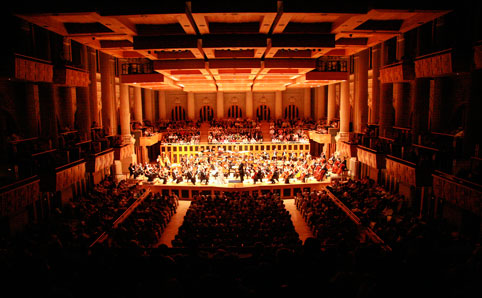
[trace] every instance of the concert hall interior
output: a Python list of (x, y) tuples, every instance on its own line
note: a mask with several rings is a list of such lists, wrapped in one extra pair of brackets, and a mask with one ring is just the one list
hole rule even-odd
[(481, 1), (316, 1), (294, 0), (244, 1), (66, 1), (18, 1), (3, 8), (0, 83), (0, 231), (3, 293), (41, 297), (82, 297), (89, 295), (128, 297), (164, 296), (171, 297), (255, 297), (307, 295), (334, 297), (482, 297), (482, 174), (482, 26)]

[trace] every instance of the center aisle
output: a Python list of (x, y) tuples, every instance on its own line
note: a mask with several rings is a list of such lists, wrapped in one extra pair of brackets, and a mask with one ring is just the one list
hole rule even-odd
[(297, 210), (294, 199), (287, 199), (283, 200), (286, 210), (290, 213), (292, 221), (296, 231), (299, 235), (301, 241), (304, 243), (307, 238), (312, 237), (313, 237), (313, 235), (310, 229), (306, 223), (300, 212)]
[(166, 228), (161, 236), (160, 240), (156, 246), (163, 244), (167, 245), (168, 247), (172, 247), (171, 241), (174, 240), (178, 232), (179, 227), (182, 225), (184, 217), (189, 207), (190, 207), (191, 201), (183, 200), (179, 200), (179, 205), (176, 212), (171, 219)]

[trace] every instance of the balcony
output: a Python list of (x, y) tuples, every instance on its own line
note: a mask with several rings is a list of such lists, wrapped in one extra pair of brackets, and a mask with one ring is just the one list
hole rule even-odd
[(414, 69), (414, 64), (408, 61), (401, 61), (396, 63), (385, 66), (380, 69), (380, 79), (381, 83), (396, 83), (407, 82), (414, 79), (415, 74)]
[(448, 49), (441, 51), (418, 57), (415, 60), (415, 78), (434, 77), (448, 75), (455, 73), (462, 72), (466, 72), (470, 70), (470, 65), (472, 61), (466, 58), (471, 56), (462, 51), (457, 51), (453, 49)]

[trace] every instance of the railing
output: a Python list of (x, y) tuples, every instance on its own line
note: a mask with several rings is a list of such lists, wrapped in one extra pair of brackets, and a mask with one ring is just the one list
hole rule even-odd
[(196, 155), (200, 152), (209, 151), (217, 151), (220, 149), (226, 152), (228, 151), (242, 153), (259, 153), (268, 152), (271, 156), (275, 150), (280, 154), (285, 150), (296, 153), (298, 156), (301, 152), (305, 155), (310, 152), (310, 143), (280, 143), (264, 142), (262, 143), (254, 143), (246, 144), (242, 143), (202, 144), (160, 144), (160, 152), (170, 156), (171, 161), (175, 163), (179, 161), (182, 155)]
[[(325, 188), (327, 192), (327, 193), (330, 198), (352, 221), (359, 226), (362, 226), (361, 220), (342, 202), (328, 189)], [(384, 242), (371, 228), (363, 226), (364, 231), (369, 238), (375, 243), (380, 245), (385, 251), (392, 251), (391, 247)]]
[[(150, 193), (152, 189), (148, 188), (147, 188), (143, 194), (130, 206), (113, 222), (112, 227), (114, 229), (116, 229), (120, 223), (121, 224), (140, 204), (141, 204)], [(107, 239), (109, 235), (108, 236), (108, 231), (105, 231), (89, 246), (90, 248), (97, 244), (97, 243), (101, 243)]]

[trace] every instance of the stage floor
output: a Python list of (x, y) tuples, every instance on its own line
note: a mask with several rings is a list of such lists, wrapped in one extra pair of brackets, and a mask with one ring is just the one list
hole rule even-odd
[(217, 181), (210, 180), (208, 184), (197, 183), (193, 185), (193, 183), (185, 181), (178, 183), (176, 183), (169, 181), (165, 184), (160, 181), (149, 182), (145, 179), (137, 179), (137, 181), (142, 188), (149, 188), (153, 192), (175, 193), (181, 199), (191, 199), (193, 194), (198, 193), (210, 193), (220, 191), (224, 192), (231, 191), (246, 191), (250, 192), (259, 190), (262, 191), (276, 190), (280, 192), (281, 197), (286, 198), (292, 198), (299, 190), (307, 188), (311, 190), (316, 189), (322, 189), (326, 186), (332, 183), (333, 179), (339, 179), (342, 177), (332, 176), (319, 181), (313, 178), (307, 179), (306, 182), (302, 182), (295, 179), (291, 179), (289, 184), (282, 181), (273, 184), (265, 179), (261, 182), (253, 183), (252, 179), (247, 179), (242, 183), (234, 179), (226, 179), (227, 183), (222, 184), (216, 183)]

